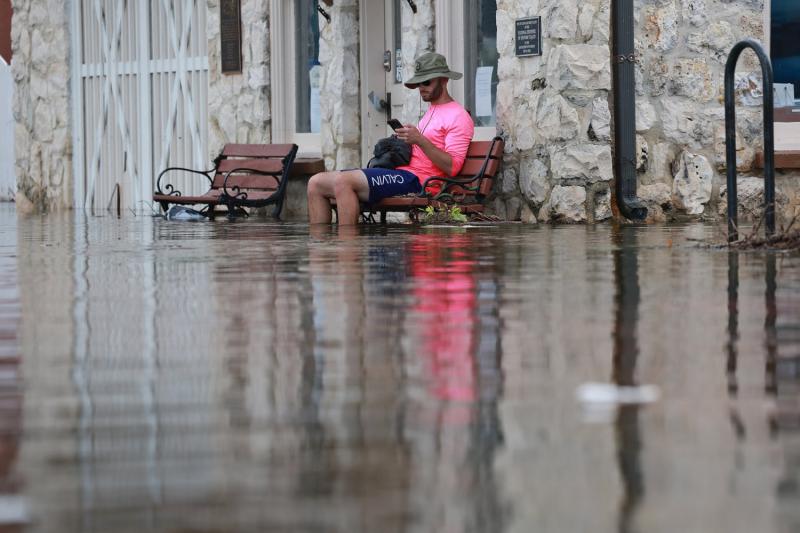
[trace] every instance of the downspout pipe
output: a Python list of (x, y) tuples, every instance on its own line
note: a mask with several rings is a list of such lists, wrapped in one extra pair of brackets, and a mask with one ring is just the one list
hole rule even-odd
[(636, 60), (634, 45), (634, 17), (633, 0), (612, 0), (612, 51), (614, 139), (614, 163), (616, 183), (615, 190), (617, 205), (622, 215), (629, 220), (644, 220), (647, 215), (647, 208), (637, 196), (636, 153), (635, 78), (634, 67)]

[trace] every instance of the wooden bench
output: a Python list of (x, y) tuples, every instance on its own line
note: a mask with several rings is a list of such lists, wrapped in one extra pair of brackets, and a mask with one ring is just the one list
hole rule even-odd
[[(229, 217), (242, 211), (243, 207), (255, 208), (275, 204), (272, 216), (279, 219), (282, 208), (288, 179), (298, 148), (296, 144), (227, 144), (215, 161), (213, 169), (205, 171), (176, 167), (166, 168), (159, 176), (153, 198), (166, 212), (171, 204), (192, 205), (205, 205), (201, 213), (213, 218), (217, 206), (226, 206)], [(184, 195), (170, 183), (162, 183), (166, 175), (181, 172), (205, 176), (210, 186), (207, 192), (196, 196)]]
[(490, 141), (471, 141), (466, 160), (458, 175), (454, 177), (430, 177), (423, 184), (423, 192), (430, 185), (441, 184), (441, 189), (435, 194), (424, 192), (418, 196), (403, 196), (386, 198), (375, 204), (362, 206), (362, 210), (370, 216), (376, 213), (380, 213), (381, 222), (385, 224), (387, 212), (411, 212), (424, 209), (430, 206), (437, 208), (456, 205), (465, 214), (483, 213), (484, 209), (484, 201), (491, 191), (494, 180), (501, 166), (504, 147), (504, 141), (499, 136)]

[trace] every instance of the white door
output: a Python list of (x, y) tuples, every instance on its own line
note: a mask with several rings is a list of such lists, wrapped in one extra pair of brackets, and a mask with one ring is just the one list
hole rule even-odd
[[(124, 209), (147, 210), (152, 208), (151, 198), (158, 173), (169, 165), (205, 169), (210, 165), (206, 153), (207, 138), (208, 68), (205, 0), (77, 0), (72, 4), (73, 95), (75, 206), (90, 209), (103, 209), (116, 204), (118, 197)], [(184, 194), (204, 191), (208, 184), (188, 177), (175, 180), (175, 184)]]
[(391, 134), (392, 130), (387, 125), (387, 120), (392, 117), (399, 118), (402, 107), (402, 92), (405, 88), (402, 83), (402, 71), (399, 60), (401, 44), (400, 13), (402, 0), (378, 0), (367, 2), (361, 2), (361, 90), (362, 136), (362, 158), (365, 165), (372, 156), (372, 149), (378, 140)]

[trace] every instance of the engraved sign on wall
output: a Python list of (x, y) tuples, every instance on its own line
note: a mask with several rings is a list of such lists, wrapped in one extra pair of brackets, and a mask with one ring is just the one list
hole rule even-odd
[(541, 20), (540, 16), (515, 20), (515, 34), (516, 56), (542, 56)]
[(240, 0), (221, 0), (220, 5), (220, 25), (221, 47), (220, 55), (221, 57), (221, 69), (223, 73), (242, 73), (242, 67), (241, 7)]

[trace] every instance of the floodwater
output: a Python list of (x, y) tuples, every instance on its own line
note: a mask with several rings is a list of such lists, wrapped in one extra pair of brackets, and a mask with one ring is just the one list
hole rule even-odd
[[(699, 244), (717, 237), (715, 227), (702, 225), (640, 227), (499, 225), (470, 228), (365, 227), (346, 233), (265, 221), (170, 222), (151, 217), (87, 217), (81, 213), (18, 218), (10, 207), (1, 209), (0, 220), (0, 531), (63, 532), (567, 532), (800, 532), (800, 254), (731, 253)], [(661, 397), (653, 403), (616, 405), (576, 399), (576, 392), (585, 382), (657, 386)]]

